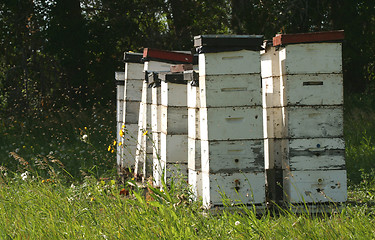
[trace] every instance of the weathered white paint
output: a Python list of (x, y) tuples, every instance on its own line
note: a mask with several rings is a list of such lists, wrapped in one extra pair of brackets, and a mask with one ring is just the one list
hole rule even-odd
[(128, 62), (126, 63), (125, 64), (125, 79), (130, 80), (144, 80), (144, 71), (143, 73), (144, 68), (144, 64), (142, 63), (134, 63)]
[(202, 171), (201, 170), (201, 140), (197, 139), (188, 138), (188, 165), (189, 169)]
[(202, 195), (203, 199), (203, 203), (206, 208), (217, 206), (222, 206), (223, 202), (222, 197), (225, 196), (231, 202), (227, 202), (229, 206), (232, 204), (237, 204), (241, 203), (246, 204), (265, 204), (265, 176), (264, 172), (249, 172), (226, 174), (228, 173), (209, 174), (202, 172), (202, 185), (203, 191)]
[(201, 140), (219, 140), (254, 139), (263, 139), (263, 124), (262, 120), (263, 116), (263, 112), (262, 107), (226, 107), (222, 108), (200, 108), (200, 118)]
[(308, 43), (310, 44), (303, 43), (305, 44), (293, 44), (280, 48), (279, 53), (279, 58), (281, 75), (293, 74), (322, 73), (342, 73), (342, 43)]
[(191, 85), (190, 81), (187, 85), (187, 106), (190, 108), (198, 108), (200, 107), (200, 103), (199, 86), (191, 86)]
[(168, 106), (168, 107), (161, 105), (161, 120), (162, 122), (161, 127), (161, 131), (164, 133), (171, 135), (182, 134), (187, 136), (188, 132), (188, 110), (186, 106), (176, 107), (172, 107)]
[(161, 159), (163, 162), (172, 163), (188, 163), (188, 140), (187, 135), (166, 135), (165, 133), (161, 133), (161, 149), (160, 153), (161, 155)]
[(240, 50), (242, 51), (233, 51), (213, 53), (209, 53), (199, 54), (199, 75), (202, 76), (214, 75), (227, 74), (237, 74), (256, 73), (260, 73), (260, 56), (259, 51)]
[(198, 200), (198, 198), (202, 196), (202, 172), (200, 171), (194, 170), (189, 168), (188, 171), (188, 182), (191, 186), (191, 191), (192, 189), (194, 199), (197, 200)]
[(263, 146), (264, 144), (263, 140), (248, 140), (226, 141), (211, 141), (201, 140), (201, 153), (202, 171), (209, 173), (231, 173), (243, 171), (244, 172), (255, 172), (264, 171), (264, 150)]
[(259, 72), (254, 74), (234, 74), (202, 76), (199, 79), (199, 84), (201, 100), (201, 107), (219, 107), (242, 106), (261, 106), (262, 104), (261, 84), (262, 84)]
[(188, 108), (188, 134), (189, 138), (196, 139), (200, 139), (200, 112), (199, 108)]
[(131, 124), (135, 124), (138, 123), (139, 114), (140, 102), (138, 101), (130, 101), (118, 100), (117, 109), (117, 119), (118, 123), (120, 121), (122, 122), (124, 118), (123, 117), (123, 109), (125, 106), (125, 123)]
[(188, 179), (188, 172), (187, 163), (168, 163), (166, 164), (165, 173), (165, 179), (164, 179), (167, 184), (172, 180), (175, 182), (183, 181), (187, 181)]
[(320, 107), (287, 107), (285, 113), (286, 124), (288, 131), (288, 137), (293, 138), (303, 138), (326, 137), (339, 137), (343, 136), (343, 106), (322, 106)]
[(151, 72), (169, 72), (170, 70), (170, 66), (174, 64), (172, 64), (163, 62), (155, 61), (147, 61), (145, 62), (144, 63), (144, 71)]
[(309, 203), (332, 202), (345, 202), (347, 199), (347, 191), (346, 170), (337, 170), (315, 171), (296, 171), (284, 170), (284, 177), (283, 184), (285, 193), (284, 200), (293, 203), (300, 203), (304, 202)]
[(126, 91), (124, 97), (125, 100), (128, 101), (141, 101), (142, 93), (142, 85), (143, 81), (138, 79), (126, 79), (125, 82)]
[(266, 47), (265, 51), (261, 51), (261, 74), (262, 78), (274, 77), (275, 76), (280, 76), (279, 54), (275, 47), (267, 46)]
[(187, 106), (187, 89), (185, 84), (180, 84), (162, 81), (161, 84), (161, 104), (164, 106)]

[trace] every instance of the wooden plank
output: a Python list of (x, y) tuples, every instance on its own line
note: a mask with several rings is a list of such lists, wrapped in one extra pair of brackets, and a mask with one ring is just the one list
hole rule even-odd
[(161, 131), (164, 133), (172, 135), (176, 135), (180, 134), (187, 135), (188, 133), (188, 111), (187, 107), (168, 107), (161, 105)]
[(339, 137), (343, 136), (343, 106), (322, 106), (320, 107), (287, 107), (286, 113), (287, 113), (286, 119), (287, 129), (288, 131), (287, 136), (291, 138), (302, 138), (325, 137)]
[(143, 58), (147, 61), (148, 60), (156, 60), (162, 62), (162, 61), (166, 62), (177, 63), (193, 63), (193, 55), (179, 52), (175, 52), (162, 50), (148, 48), (144, 48), (143, 54)]
[(204, 140), (230, 140), (263, 139), (263, 124), (262, 119), (263, 112), (262, 107), (226, 107), (222, 108), (200, 108), (200, 117), (201, 139)]
[(200, 139), (200, 112), (199, 108), (188, 108), (188, 136), (193, 139)]
[(220, 48), (225, 47), (223, 48), (230, 47), (259, 47), (262, 45), (263, 39), (263, 35), (200, 35), (194, 37), (194, 47), (207, 46)]
[(279, 61), (281, 65), (280, 71), (281, 71), (280, 75), (295, 74), (304, 74), (329, 73), (327, 74), (336, 73), (342, 73), (342, 43), (312, 43), (310, 44), (302, 44), (288, 45), (284, 47), (279, 50)]
[(223, 206), (223, 201), (222, 197), (224, 193), (228, 201), (229, 199), (228, 205), (235, 204), (265, 204), (265, 176), (264, 172), (248, 172), (228, 174), (224, 173), (212, 174), (208, 174), (203, 172), (202, 176), (203, 200), (203, 205), (207, 208), (218, 206)]
[(244, 106), (262, 106), (262, 100), (261, 89), (262, 89), (260, 76), (257, 72), (257, 74), (241, 74), (206, 76), (201, 76), (199, 80), (200, 82), (199, 86), (200, 90), (201, 107), (221, 107)]
[[(285, 106), (289, 106), (318, 105), (343, 105), (343, 78), (342, 74), (309, 74), (307, 75), (289, 75), (281, 77), (281, 81), (283, 85), (279, 88), (284, 89), (283, 99), (281, 105)], [(274, 102), (273, 106), (278, 106), (274, 104), (277, 102)]]
[(199, 76), (213, 75), (230, 74), (243, 74), (260, 73), (260, 55), (258, 51), (241, 50), (241, 51), (224, 52), (201, 54), (199, 54)]
[(211, 141), (201, 140), (201, 151), (202, 171), (209, 173), (222, 173), (249, 172), (258, 172), (264, 170), (264, 144), (263, 140), (248, 140), (226, 141)]
[(284, 170), (283, 184), (285, 193), (284, 198), (285, 201), (293, 203), (313, 203), (336, 202), (345, 202), (347, 199), (347, 181), (346, 170), (336, 170), (314, 171), (294, 171)]
[(289, 44), (308, 43), (317, 42), (338, 41), (343, 41), (344, 39), (344, 30), (340, 30), (336, 31), (314, 32), (308, 33), (286, 34), (278, 34), (274, 37), (273, 38), (273, 46), (285, 45)]
[(144, 71), (151, 72), (169, 72), (170, 70), (171, 63), (159, 62), (160, 61), (151, 60), (153, 61), (148, 61), (144, 62)]

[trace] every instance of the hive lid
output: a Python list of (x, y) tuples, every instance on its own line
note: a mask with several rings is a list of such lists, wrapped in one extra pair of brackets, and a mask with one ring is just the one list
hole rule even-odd
[(186, 53), (169, 51), (153, 49), (148, 48), (144, 48), (143, 57), (143, 61), (150, 61), (152, 60), (161, 62), (174, 63), (191, 63), (193, 62), (193, 58), (192, 54), (188, 54)]
[(143, 54), (141, 53), (125, 52), (124, 55), (124, 62), (141, 63), (142, 63)]
[(306, 43), (327, 42), (339, 42), (343, 41), (344, 37), (344, 32), (343, 30), (339, 30), (337, 31), (316, 32), (310, 33), (286, 34), (278, 34), (274, 37), (273, 38), (273, 46), (285, 45), (290, 44)]
[(187, 83), (184, 79), (184, 74), (182, 73), (163, 72), (162, 72), (160, 72), (159, 75), (160, 80), (166, 82), (182, 84), (186, 84)]

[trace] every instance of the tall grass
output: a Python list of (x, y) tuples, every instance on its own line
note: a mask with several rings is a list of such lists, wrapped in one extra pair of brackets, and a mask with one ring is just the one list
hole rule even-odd
[[(244, 208), (240, 211), (223, 210), (217, 216), (205, 211), (199, 203), (190, 201), (189, 191), (184, 183), (173, 184), (162, 191), (151, 186), (142, 190), (130, 179), (124, 184), (117, 182), (115, 175), (115, 153), (108, 152), (107, 148), (115, 137), (115, 119), (114, 108), (109, 105), (95, 106), (79, 111), (64, 109), (60, 111), (36, 115), (31, 118), (2, 117), (0, 121), (0, 239), (368, 239), (375, 238), (375, 180), (373, 176), (375, 165), (375, 111), (372, 96), (347, 96), (345, 104), (345, 134), (347, 167), (350, 187), (348, 204), (342, 209), (321, 215), (293, 213), (287, 209), (278, 213), (268, 212), (258, 217), (251, 209)], [(100, 180), (104, 176), (108, 180)]]

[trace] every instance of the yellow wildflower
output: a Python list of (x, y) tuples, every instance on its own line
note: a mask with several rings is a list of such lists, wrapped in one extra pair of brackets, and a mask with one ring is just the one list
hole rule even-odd
[(87, 127), (84, 127), (85, 130), (87, 130)]
[(94, 200), (93, 196), (90, 200), (90, 202), (94, 201)]
[(122, 146), (122, 142), (119, 142), (119, 146)]
[(144, 137), (148, 132), (148, 130), (146, 130), (143, 134)]
[(124, 129), (125, 127), (124, 123), (121, 128)]
[(111, 151), (111, 146), (108, 146), (108, 149), (106, 150)]
[(114, 149), (113, 150), (112, 148), (111, 153), (114, 153)]
[(124, 136), (124, 132), (122, 128), (119, 133), (120, 137), (123, 137)]
[(117, 142), (116, 143), (116, 139), (115, 141), (114, 139), (113, 146), (115, 146)]
[(46, 181), (43, 179), (42, 182), (43, 183)]

